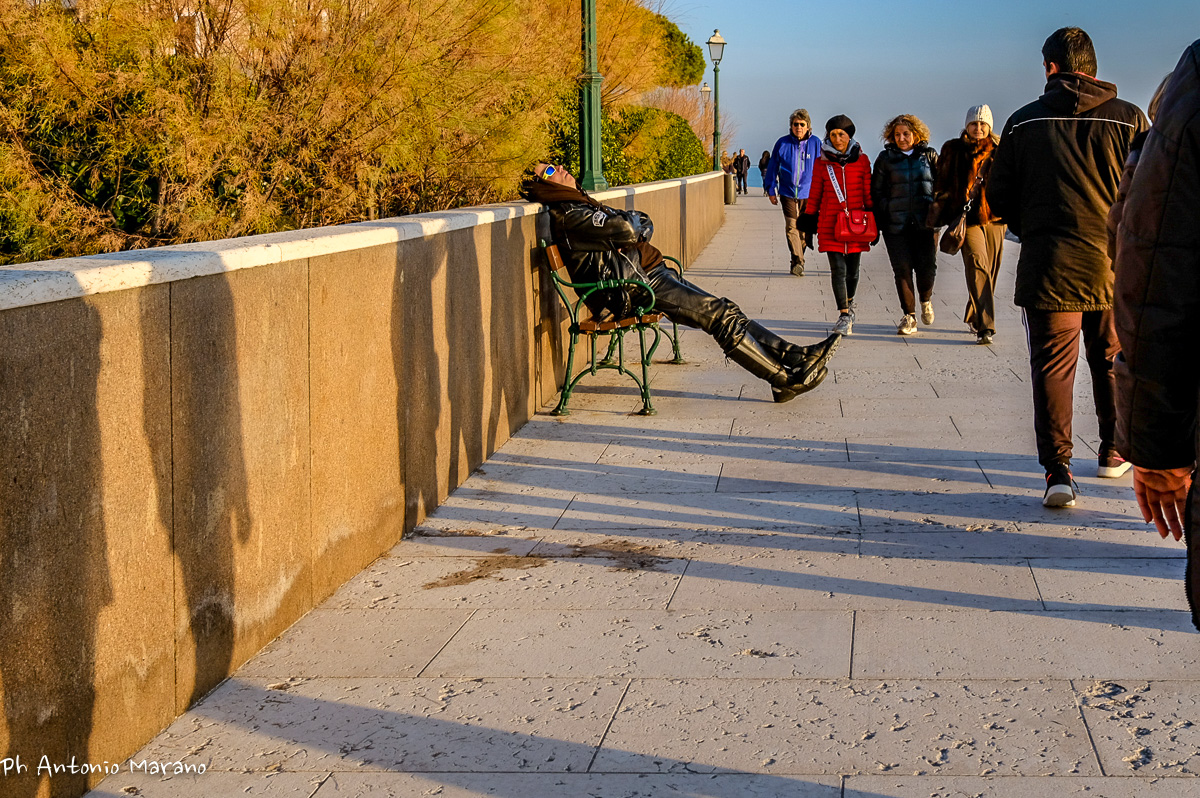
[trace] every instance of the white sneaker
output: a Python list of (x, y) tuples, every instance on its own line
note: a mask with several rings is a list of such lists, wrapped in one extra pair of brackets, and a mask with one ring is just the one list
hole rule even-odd
[(852, 298), (848, 300), (848, 308), (850, 317), (852, 324), (856, 319), (856, 305), (855, 300)]
[(926, 326), (932, 325), (935, 320), (934, 309), (931, 301), (924, 302), (921, 302), (921, 323)]
[(915, 334), (917, 331), (916, 319), (914, 314), (905, 314), (897, 325), (897, 334), (905, 336)]
[(835, 333), (843, 335), (852, 335), (853, 321), (849, 313), (844, 313), (839, 316), (839, 318), (832, 328), (830, 333)]

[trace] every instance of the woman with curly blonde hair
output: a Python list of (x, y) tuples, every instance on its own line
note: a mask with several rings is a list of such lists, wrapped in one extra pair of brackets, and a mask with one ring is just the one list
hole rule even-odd
[(871, 184), (872, 204), (894, 273), (897, 292), (903, 314), (897, 326), (897, 334), (910, 335), (916, 332), (916, 303), (919, 297), (922, 323), (927, 326), (935, 322), (932, 300), (936, 271), (936, 230), (926, 226), (929, 207), (933, 201), (938, 155), (928, 144), (929, 130), (919, 118), (910, 114), (902, 114), (890, 120), (882, 132), (885, 148), (875, 161)]

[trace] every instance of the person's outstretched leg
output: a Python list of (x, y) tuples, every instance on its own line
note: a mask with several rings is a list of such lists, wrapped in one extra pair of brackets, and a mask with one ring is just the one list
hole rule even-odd
[[(795, 347), (767, 330), (761, 325), (750, 321), (735, 303), (726, 298), (719, 298), (678, 277), (662, 264), (649, 270), (647, 275), (656, 297), (655, 308), (673, 321), (702, 330), (710, 334), (729, 358), (753, 374), (790, 394), (783, 398), (780, 391), (776, 391), (776, 401), (785, 401), (816, 386), (824, 378), (825, 364), (836, 349), (837, 335), (811, 347)], [(799, 350), (798, 365), (787, 364), (778, 354), (790, 347)], [(752, 330), (766, 337), (773, 346), (762, 345)]]

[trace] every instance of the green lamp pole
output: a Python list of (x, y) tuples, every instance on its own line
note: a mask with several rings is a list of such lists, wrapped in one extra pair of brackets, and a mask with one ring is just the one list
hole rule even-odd
[(600, 89), (602, 78), (598, 70), (596, 0), (582, 0), (582, 46), (584, 70), (580, 83), (579, 127), (580, 135), (580, 181), (585, 191), (606, 190), (608, 185), (603, 175), (601, 148), (601, 112)]
[(724, 39), (720, 36), (719, 31), (715, 29), (713, 35), (706, 43), (709, 49), (710, 57), (713, 62), (714, 75), (713, 96), (714, 120), (713, 143), (713, 171), (720, 171), (720, 128), (719, 105), (719, 64), (723, 56), (723, 49), (726, 43)]

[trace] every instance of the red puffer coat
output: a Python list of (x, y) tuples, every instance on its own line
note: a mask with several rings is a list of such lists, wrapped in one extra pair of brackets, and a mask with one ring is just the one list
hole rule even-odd
[[(844, 244), (834, 239), (835, 218), (846, 207), (851, 210), (870, 209), (872, 205), (870, 188), (871, 172), (870, 159), (860, 151), (858, 157), (844, 166), (821, 157), (813, 167), (812, 182), (805, 213), (818, 215), (817, 234), (819, 252), (836, 252), (846, 254), (868, 251), (871, 245), (867, 243), (856, 243)], [(845, 206), (840, 203), (835, 189), (830, 180), (829, 170), (830, 166), (847, 201)]]

